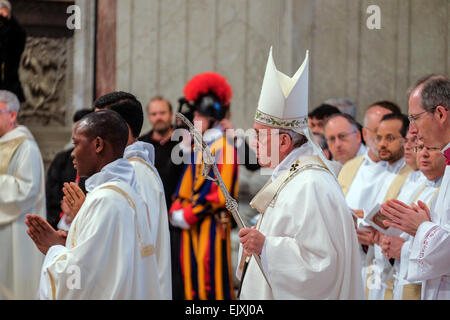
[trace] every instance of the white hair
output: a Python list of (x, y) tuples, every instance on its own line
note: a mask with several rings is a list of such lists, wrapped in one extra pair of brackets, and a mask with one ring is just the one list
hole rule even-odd
[(288, 134), (290, 137), (291, 138), (293, 147), (296, 148), (300, 147), (302, 145), (307, 142), (307, 138), (303, 135), (291, 129), (279, 129), (279, 133), (282, 134)]
[(14, 111), (18, 113), (20, 108), (20, 103), (16, 95), (13, 93), (9, 91), (5, 90), (0, 90), (0, 102), (5, 102), (7, 111)]
[(11, 14), (11, 5), (9, 1), (7, 0), (0, 0), (0, 9), (4, 8), (8, 10)]

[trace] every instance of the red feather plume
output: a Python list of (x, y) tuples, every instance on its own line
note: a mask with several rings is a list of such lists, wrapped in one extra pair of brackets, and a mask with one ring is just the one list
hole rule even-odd
[(232, 95), (232, 90), (225, 77), (224, 77), (217, 73), (213, 72), (204, 72), (206, 73), (201, 73), (195, 76), (185, 85), (184, 92), (185, 98), (189, 101), (194, 101), (198, 99), (201, 95), (205, 95), (212, 91), (219, 99), (220, 103), (224, 106), (229, 106)]

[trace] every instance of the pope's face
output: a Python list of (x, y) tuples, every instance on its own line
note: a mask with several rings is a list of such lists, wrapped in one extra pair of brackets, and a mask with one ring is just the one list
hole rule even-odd
[(80, 177), (89, 177), (96, 173), (97, 156), (96, 151), (95, 143), (95, 139), (91, 139), (86, 133), (86, 129), (81, 120), (81, 126), (79, 122), (74, 125), (72, 133), (72, 137), (74, 145), (74, 149), (71, 154), (73, 161), (74, 167)]
[(278, 130), (261, 124), (255, 121), (254, 125), (255, 135), (252, 145), (256, 147), (256, 153), (258, 162), (262, 167), (275, 168), (279, 163), (280, 156), (279, 145), (279, 137)]

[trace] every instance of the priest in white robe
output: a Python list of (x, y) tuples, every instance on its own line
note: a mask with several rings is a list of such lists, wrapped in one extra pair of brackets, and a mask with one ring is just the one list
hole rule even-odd
[(45, 186), (45, 181), (43, 162), (39, 149), (30, 131), (25, 127), (17, 124), (16, 120), (20, 105), (16, 96), (8, 91), (0, 90), (0, 258), (0, 286), (4, 286), (10, 293), (9, 297), (14, 297), (20, 299), (36, 299), (39, 285), (39, 274), (42, 261), (42, 256), (26, 234), (25, 213), (33, 212), (46, 219)]
[[(418, 162), (421, 171), (426, 177), (426, 181), (422, 182), (421, 185), (414, 194), (406, 194), (402, 191), (397, 199), (407, 204), (414, 203), (421, 201), (433, 210), (436, 198), (439, 191), (445, 169), (445, 157), (437, 150), (433, 150), (426, 147), (421, 143), (418, 144)], [(411, 299), (421, 299), (421, 281), (415, 282), (406, 281), (409, 260), (410, 248), (415, 238), (403, 231), (398, 238), (387, 237), (382, 241), (387, 244), (384, 248), (389, 258), (390, 250), (390, 244), (394, 245), (395, 242), (403, 242), (401, 249), (395, 257), (396, 261), (394, 266), (396, 269), (394, 288), (394, 300)]]
[[(401, 190), (408, 187), (405, 183), (413, 170), (406, 162), (404, 156), (404, 144), (409, 125), (407, 117), (402, 114), (388, 114), (383, 117), (377, 130), (377, 137), (378, 153), (381, 160), (389, 162), (379, 189), (379, 193), (376, 199), (376, 204), (381, 204), (388, 200), (397, 198)], [(375, 300), (392, 299), (393, 285), (394, 281), (393, 276), (393, 265), (382, 252), (380, 245), (380, 234), (375, 238), (379, 239), (374, 244), (374, 258), (372, 264), (372, 274), (370, 275), (371, 281), (367, 283), (368, 295), (368, 300)], [(365, 212), (366, 217), (369, 212)]]
[[(363, 294), (360, 273), (360, 261), (358, 244), (351, 214), (335, 177), (330, 163), (312, 139), (307, 124), (308, 86), (308, 52), (304, 62), (292, 79), (277, 70), (273, 61), (271, 49), (255, 120), (256, 142), (258, 160), (261, 165), (275, 169), (269, 181), (250, 203), (262, 214), (255, 228), (243, 228), (239, 233), (242, 257), (236, 275), (242, 280), (240, 299), (363, 299)], [(252, 254), (260, 255), (262, 265), (261, 269)], [(250, 257), (248, 265), (243, 263)]]
[(131, 94), (124, 92), (113, 92), (100, 97), (94, 104), (97, 109), (107, 109), (115, 111), (121, 115), (127, 123), (129, 131), (127, 146), (124, 152), (124, 156), (132, 165), (135, 171), (138, 192), (146, 203), (149, 210), (152, 232), (156, 246), (155, 253), (158, 269), (161, 292), (163, 299), (172, 299), (171, 260), (170, 240), (168, 216), (163, 184), (157, 170), (154, 166), (154, 149), (153, 145), (138, 140), (143, 124), (143, 113), (141, 103)]
[(378, 155), (376, 137), (376, 131), (383, 116), (392, 113), (392, 111), (381, 106), (372, 104), (366, 112), (364, 118), (364, 126), (362, 130), (364, 139), (367, 145), (367, 151), (362, 155), (356, 157), (345, 164), (338, 176), (338, 180), (346, 199), (347, 204), (355, 213), (355, 219), (357, 215), (357, 233), (360, 244), (360, 251), (362, 263), (361, 273), (364, 289), (366, 288), (367, 276), (367, 269), (370, 268), (374, 255), (373, 249), (374, 231), (367, 229), (363, 221), (364, 211), (368, 212), (376, 203), (376, 198), (382, 185), (383, 175), (385, 174), (388, 163), (379, 159)]
[(423, 201), (411, 206), (398, 201), (390, 201), (384, 205), (382, 213), (393, 221), (385, 221), (386, 226), (398, 228), (415, 237), (410, 249), (408, 268), (406, 279), (411, 282), (422, 281), (422, 299), (450, 299), (450, 179), (450, 167), (448, 166), (450, 157), (450, 80), (443, 76), (429, 76), (418, 81), (414, 86), (409, 98), (409, 117), (411, 124), (411, 131), (428, 147), (439, 148), (447, 160), (447, 165), (436, 202), (431, 211)]
[(73, 137), (75, 148), (72, 154), (75, 166), (80, 176), (87, 176), (86, 188), (89, 192), (84, 203), (72, 223), (66, 240), (41, 220), (32, 215), (27, 216), (28, 233), (38, 247), (46, 256), (42, 269), (40, 293), (41, 299), (160, 299), (161, 295), (155, 253), (154, 237), (151, 232), (149, 214), (145, 203), (138, 193), (134, 169), (128, 161), (122, 158), (128, 135), (128, 127), (121, 117), (113, 111), (101, 111), (96, 113), (92, 113), (83, 118), (75, 129)]

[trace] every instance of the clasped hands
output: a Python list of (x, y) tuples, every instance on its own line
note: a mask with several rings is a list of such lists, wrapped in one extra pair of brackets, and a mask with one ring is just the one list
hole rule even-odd
[(28, 227), (27, 233), (33, 241), (38, 249), (45, 255), (46, 255), (50, 247), (56, 245), (65, 245), (67, 236), (67, 232), (60, 230), (56, 231), (44, 218), (38, 215), (28, 214), (27, 213), (25, 223)]

